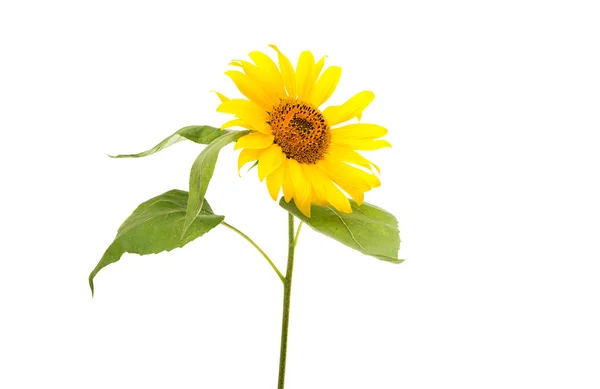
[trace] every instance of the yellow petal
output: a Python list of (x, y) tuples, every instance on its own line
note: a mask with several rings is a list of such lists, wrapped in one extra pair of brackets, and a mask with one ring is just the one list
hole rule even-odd
[(256, 103), (266, 111), (271, 111), (274, 105), (278, 104), (278, 102), (274, 96), (269, 96), (257, 82), (244, 73), (236, 71), (228, 71), (224, 73), (230, 77), (242, 94), (252, 101)]
[(343, 183), (346, 185), (355, 187), (363, 191), (367, 191), (380, 185), (380, 180), (374, 175), (336, 160), (326, 154), (325, 157), (320, 161), (320, 165), (330, 178), (337, 183)]
[(329, 202), (327, 200), (327, 194), (326, 185), (323, 181), (330, 181), (328, 177), (315, 165), (311, 164), (301, 164), (302, 169), (304, 174), (310, 181), (312, 190), (311, 195), (314, 201), (317, 205), (324, 206), (329, 205)]
[(332, 136), (332, 143), (349, 147), (355, 150), (374, 150), (386, 147), (391, 147), (391, 145), (388, 141), (384, 140), (357, 139), (343, 139), (341, 140), (337, 139), (334, 141)]
[(313, 54), (309, 51), (303, 51), (300, 56), (298, 62), (296, 72), (296, 89), (299, 99), (306, 101), (309, 93), (312, 89), (311, 80), (312, 82), (312, 69), (314, 65), (314, 59)]
[[(283, 88), (282, 83), (279, 88), (278, 88), (271, 83), (270, 77), (265, 71), (259, 68), (253, 64), (247, 61), (241, 60), (240, 64), (246, 75), (250, 78), (259, 86), (261, 91), (266, 95), (270, 103), (277, 102), (283, 95)], [(280, 74), (278, 78), (281, 78)]]
[(261, 52), (255, 51), (249, 54), (250, 58), (254, 61), (258, 70), (258, 74), (261, 84), (268, 85), (265, 89), (266, 91), (274, 93), (277, 98), (282, 98), (286, 96), (282, 76), (272, 59), (267, 55)]
[(284, 168), (283, 163), (281, 166), (269, 175), (268, 175), (266, 180), (268, 189), (269, 192), (274, 201), (277, 201), (284, 177)]
[(307, 217), (310, 218), (311, 216), (311, 201), (310, 196), (302, 203), (300, 203), (296, 202), (296, 205), (299, 210)]
[(243, 149), (240, 153), (238, 159), (238, 175), (240, 175), (240, 171), (243, 166), (244, 165), (249, 162), (258, 160), (263, 150), (261, 149)]
[(310, 79), (308, 83), (308, 87), (306, 88), (304, 96), (304, 100), (311, 102), (315, 87), (318, 79), (324, 66), (326, 55), (320, 59), (320, 60), (313, 64)]
[(234, 149), (244, 148), (255, 149), (265, 149), (273, 143), (274, 137), (271, 135), (266, 135), (258, 132), (254, 132), (240, 138), (236, 143)]
[(267, 124), (268, 116), (266, 112), (256, 104), (250, 101), (242, 99), (232, 99), (222, 103), (217, 109), (217, 112), (235, 114), (240, 119), (244, 121), (250, 128), (265, 134), (271, 134), (271, 127)]
[(245, 122), (243, 120), (239, 119), (233, 119), (223, 124), (221, 127), (222, 130), (236, 126), (240, 126), (243, 127), (245, 126)]
[[(370, 186), (362, 184), (363, 180), (357, 181), (347, 177), (347, 175), (341, 174), (339, 173), (339, 169), (337, 169), (335, 174), (329, 174), (329, 179), (339, 186), (343, 190), (347, 193), (355, 200), (358, 205), (362, 204), (364, 200), (364, 192), (370, 190)], [(326, 171), (331, 168), (325, 164), (321, 163), (320, 168)], [(357, 182), (361, 182), (358, 185)]]
[(347, 193), (351, 196), (358, 205), (361, 205), (364, 201), (364, 193), (365, 192), (360, 189), (346, 183), (338, 182), (334, 180), (334, 182), (338, 185)]
[(315, 86), (316, 82), (320, 75), (325, 63), (326, 56), (324, 56), (317, 62), (316, 62), (312, 69), (311, 84), (311, 86)]
[(305, 178), (301, 168), (296, 160), (292, 159), (288, 159), (289, 175), (290, 175), (294, 192), (294, 197), (297, 203), (303, 204), (309, 197), (310, 193), (310, 186), (309, 182)]
[(240, 60), (239, 62), (239, 66), (243, 69), (244, 73), (258, 82), (258, 70), (256, 66), (249, 62), (244, 60)]
[(343, 194), (335, 185), (331, 184), (327, 188), (327, 197), (329, 202), (333, 206), (338, 210), (345, 213), (352, 213), (352, 209), (349, 201), (347, 197), (343, 195)]
[(374, 98), (374, 93), (369, 91), (364, 91), (358, 93), (340, 106), (330, 106), (323, 111), (323, 115), (327, 118), (329, 126), (332, 126), (349, 120), (356, 117), (360, 120), (363, 111), (371, 102)]
[(270, 174), (281, 166), (284, 161), (285, 157), (281, 150), (280, 146), (275, 144), (271, 144), (268, 148), (263, 151), (260, 157), (258, 167), (258, 173), (260, 181), (261, 181)]
[(373, 124), (358, 123), (354, 124), (350, 124), (335, 128), (331, 130), (332, 138), (339, 139), (345, 138), (352, 139), (372, 139), (379, 138), (385, 136), (388, 132), (387, 128)]
[(312, 104), (318, 107), (328, 100), (334, 92), (337, 85), (341, 76), (341, 68), (336, 66), (332, 66), (327, 68), (323, 74), (319, 79), (314, 87), (311, 99)]
[(222, 94), (216, 91), (210, 91), (216, 94), (222, 103), (227, 101), (229, 100), (231, 100)]
[(283, 187), (284, 197), (286, 202), (290, 201), (294, 195), (294, 190), (292, 182), (292, 180), (290, 172), (290, 159), (286, 159), (284, 163), (284, 175), (282, 187)]
[(311, 195), (313, 203), (319, 206), (326, 206), (330, 205), (328, 201), (324, 198), (317, 194), (314, 189), (311, 189)]
[(364, 201), (364, 192), (347, 187), (342, 187), (342, 189), (348, 193), (360, 207)]
[[(247, 61), (241, 61), (241, 65), (246, 75), (252, 79), (255, 83), (259, 85), (264, 94), (267, 96), (271, 104), (279, 102), (281, 98), (285, 97), (285, 92), (279, 71), (275, 68), (277, 74), (275, 77), (269, 72)], [(278, 77), (280, 81), (276, 81)]]
[(306, 165), (310, 175), (311, 186), (313, 191), (314, 201), (317, 205), (325, 206), (332, 205), (341, 212), (350, 213), (352, 212), (350, 204), (346, 196), (335, 186), (325, 170), (323, 168), (322, 161), (314, 165)]
[(325, 191), (325, 195), (328, 202), (338, 210), (347, 213), (351, 213), (352, 211), (349, 200), (347, 198), (331, 181), (328, 177), (327, 171), (323, 169), (322, 161), (321, 161), (315, 165), (319, 169), (321, 173), (319, 180), (322, 184)]
[(279, 66), (282, 77), (288, 96), (293, 97), (293, 98), (297, 96), (296, 91), (296, 78), (294, 70), (292, 65), (288, 58), (274, 45), (270, 45), (278, 54), (278, 58)]
[(327, 154), (328, 153), (332, 158), (347, 162), (364, 167), (372, 171), (372, 166), (380, 173), (379, 167), (375, 164), (354, 151), (348, 147), (335, 144), (330, 144)]

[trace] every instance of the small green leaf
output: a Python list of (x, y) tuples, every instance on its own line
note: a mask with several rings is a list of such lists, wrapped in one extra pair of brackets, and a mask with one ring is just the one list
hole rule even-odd
[(189, 197), (186, 218), (183, 233), (185, 233), (196, 217), (201, 210), (204, 198), (210, 181), (212, 177), (220, 150), (229, 143), (236, 141), (241, 137), (251, 132), (249, 131), (230, 131), (227, 134), (216, 139), (212, 142), (202, 151), (194, 162), (191, 169), (189, 183)]
[(88, 278), (93, 295), (94, 291), (93, 280), (97, 273), (106, 266), (119, 260), (124, 253), (134, 253), (142, 255), (159, 253), (181, 247), (209, 231), (218, 225), (224, 220), (224, 216), (215, 215), (207, 202), (203, 203), (202, 209), (188, 230), (187, 234), (182, 238), (182, 234), (187, 206), (188, 192), (179, 190), (172, 190), (146, 201), (138, 206), (119, 228), (116, 237)]
[(400, 246), (400, 239), (397, 220), (393, 215), (382, 209), (366, 202), (359, 206), (356, 202), (350, 200), (352, 212), (348, 214), (340, 212), (331, 206), (311, 206), (311, 217), (308, 218), (298, 210), (293, 200), (288, 203), (282, 198), (279, 205), (315, 230), (365, 254), (375, 257), (381, 260), (399, 264), (404, 261), (398, 258), (398, 253)]
[(227, 130), (222, 130), (209, 126), (189, 126), (182, 128), (171, 135), (149, 150), (135, 154), (123, 154), (115, 156), (109, 156), (112, 158), (136, 158), (148, 156), (183, 140), (187, 139), (200, 144), (208, 144), (217, 138), (231, 132)]
[(247, 172), (251, 172), (249, 171), (251, 170), (258, 165), (258, 160), (249, 168), (248, 168)]

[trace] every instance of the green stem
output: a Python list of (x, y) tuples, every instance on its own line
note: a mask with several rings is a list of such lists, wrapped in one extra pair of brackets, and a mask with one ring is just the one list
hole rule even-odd
[(300, 232), (302, 227), (304, 223), (301, 221), (297, 228), (296, 233), (294, 239), (293, 245), (294, 249), (296, 247)]
[(270, 265), (277, 274), (281, 281), (285, 286), (286, 280), (279, 270), (265, 252), (250, 238), (245, 234), (236, 228), (227, 223), (222, 220), (221, 224), (229, 228), (237, 233), (241, 236), (256, 248), (260, 252)]
[(290, 302), (294, 257), (294, 251), (297, 241), (302, 223), (298, 226), (298, 231), (294, 235), (294, 218), (291, 212), (288, 216), (288, 260), (284, 285), (284, 297), (283, 306), (282, 325), (281, 340), (280, 359), (279, 370), (278, 389), (284, 389), (285, 371), (286, 367), (287, 345), (289, 318)]

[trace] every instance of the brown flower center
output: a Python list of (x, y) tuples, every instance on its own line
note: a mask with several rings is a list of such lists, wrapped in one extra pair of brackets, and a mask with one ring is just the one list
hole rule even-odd
[(284, 99), (270, 114), (270, 123), (274, 137), (274, 143), (279, 145), (287, 158), (293, 159), (300, 163), (311, 163), (313, 164), (322, 159), (331, 141), (331, 135), (329, 126), (324, 116), (316, 107), (309, 103), (299, 101), (295, 99)]

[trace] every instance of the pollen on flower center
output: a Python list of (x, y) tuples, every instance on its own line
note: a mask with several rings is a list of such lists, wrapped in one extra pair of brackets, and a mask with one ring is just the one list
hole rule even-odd
[(301, 163), (309, 163), (313, 164), (322, 159), (329, 146), (331, 139), (330, 129), (326, 120), (322, 113), (312, 104), (292, 99), (284, 99), (270, 114), (270, 124), (274, 138), (274, 143), (279, 145), (287, 158), (291, 158)]

